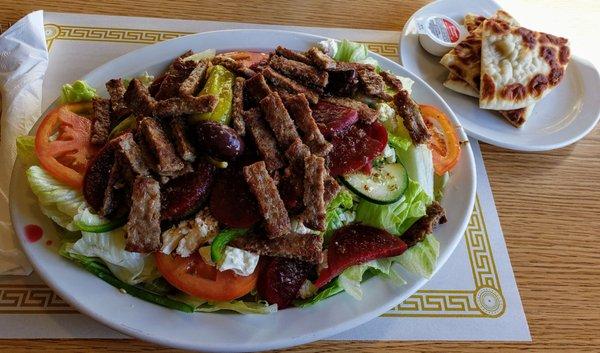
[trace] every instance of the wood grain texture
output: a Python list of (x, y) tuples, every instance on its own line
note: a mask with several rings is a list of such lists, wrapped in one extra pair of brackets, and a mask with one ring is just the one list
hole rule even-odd
[[(510, 351), (600, 351), (600, 306), (596, 298), (600, 292), (600, 246), (598, 231), (600, 227), (600, 129), (596, 128), (591, 134), (575, 145), (555, 151), (542, 153), (519, 153), (482, 144), (484, 158), (514, 270), (533, 338), (532, 344), (501, 343), (427, 342), (344, 342), (324, 341), (291, 349), (295, 352), (398, 351), (488, 352), (492, 350)], [(0, 21), (5, 26), (33, 10), (41, 9), (55, 11), (192, 19), (202, 19), (297, 25), (363, 28), (389, 30), (400, 30), (409, 16), (428, 1), (391, 1), (375, 0), (353, 1), (258, 1), (252, 0), (240, 2), (190, 1), (169, 2), (162, 0), (138, 1), (108, 1), (94, 2), (70, 0), (5, 1), (0, 3)], [(0, 340), (0, 351), (15, 352), (174, 352), (178, 351), (134, 340)], [(580, 23), (582, 18), (598, 18), (598, 3), (587, 0), (555, 0), (550, 8), (544, 0), (530, 0), (526, 6), (533, 7), (537, 1), (538, 17), (551, 18), (561, 7), (578, 21), (575, 35), (588, 36), (597, 28), (596, 22)], [(505, 0), (513, 12), (520, 4), (515, 0)], [(576, 18), (577, 5), (582, 16)], [(588, 15), (593, 10), (596, 16)]]

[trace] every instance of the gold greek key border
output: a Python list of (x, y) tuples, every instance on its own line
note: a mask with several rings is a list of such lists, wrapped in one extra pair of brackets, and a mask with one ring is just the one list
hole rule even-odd
[[(382, 316), (387, 317), (441, 317), (464, 318), (470, 317), (495, 318), (502, 316), (506, 309), (506, 304), (502, 291), (479, 199), (477, 198), (473, 212), (465, 234), (466, 245), (475, 285), (475, 289), (459, 290), (420, 290), (396, 307)], [(187, 32), (72, 26), (61, 26), (54, 24), (45, 24), (48, 51), (56, 40), (104, 41), (143, 44), (150, 44), (192, 33)], [(77, 313), (43, 284), (34, 286), (20, 285), (0, 285), (0, 313)], [(394, 59), (398, 57), (398, 45), (394, 43), (362, 42), (368, 45), (369, 50)]]

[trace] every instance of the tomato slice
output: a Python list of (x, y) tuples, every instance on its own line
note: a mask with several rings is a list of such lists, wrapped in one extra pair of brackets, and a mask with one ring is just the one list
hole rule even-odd
[(230, 301), (244, 296), (256, 287), (259, 272), (257, 268), (252, 275), (247, 276), (240, 276), (236, 274), (231, 270), (221, 272), (216, 267), (206, 264), (199, 254), (195, 253), (186, 258), (175, 255), (167, 255), (157, 251), (155, 256), (158, 269), (166, 280), (172, 285), (178, 289), (192, 296), (197, 297), (211, 301)]
[(454, 127), (445, 114), (433, 106), (427, 105), (420, 105), (420, 110), (425, 123), (432, 136), (429, 142), (429, 148), (432, 150), (434, 167), (436, 174), (441, 175), (450, 170), (455, 166), (459, 159), (460, 153), (460, 144), (458, 136)]
[(227, 56), (235, 60), (243, 63), (247, 67), (251, 67), (251, 66), (260, 62), (263, 60), (268, 59), (268, 54), (260, 52), (242, 51), (235, 51), (233, 52), (224, 53), (223, 55)]
[(36, 133), (35, 144), (36, 154), (42, 167), (58, 180), (77, 189), (82, 189), (83, 179), (88, 163), (97, 152), (97, 148), (90, 143), (91, 131), (91, 120), (81, 115), (91, 113), (92, 109), (91, 102), (84, 102), (63, 105), (49, 112), (42, 121)]

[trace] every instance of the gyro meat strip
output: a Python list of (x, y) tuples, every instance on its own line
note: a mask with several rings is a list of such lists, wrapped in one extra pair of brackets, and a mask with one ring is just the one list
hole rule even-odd
[(330, 57), (326, 54), (316, 47), (312, 47), (307, 53), (306, 55), (314, 65), (318, 67), (323, 70), (329, 70), (337, 68), (337, 62)]
[(231, 244), (232, 246), (261, 255), (268, 256), (273, 256), (299, 259), (316, 264), (320, 263), (322, 259), (322, 237), (318, 235), (290, 233), (283, 237), (274, 239), (270, 239), (258, 234), (252, 234), (236, 238)]
[(316, 104), (319, 99), (319, 94), (313, 90), (306, 87), (287, 77), (280, 74), (271, 68), (267, 66), (262, 72), (265, 78), (274, 86), (278, 88), (282, 89), (291, 93), (303, 93), (306, 97), (312, 104)]
[(318, 70), (314, 67), (308, 65), (298, 61), (287, 59), (281, 56), (276, 55), (271, 58), (269, 65), (276, 70), (284, 75), (289, 76), (308, 85), (311, 85), (319, 87), (325, 87), (328, 82), (328, 76), (327, 72)]
[(301, 53), (291, 50), (281, 46), (278, 46), (275, 51), (276, 54), (284, 57), (288, 59), (298, 61), (308, 65), (312, 64), (311, 60), (305, 55)]
[(215, 108), (218, 102), (218, 98), (213, 95), (202, 95), (197, 97), (189, 96), (182, 97), (180, 98), (176, 97), (156, 102), (155, 106), (154, 115), (160, 118), (180, 116), (186, 114), (201, 113), (212, 112)]
[(166, 74), (155, 97), (158, 100), (162, 100), (175, 97), (179, 95), (179, 91), (183, 82), (187, 79), (198, 64), (192, 60), (184, 61), (183, 59), (177, 58), (173, 63), (171, 69)]
[(263, 98), (271, 94), (271, 90), (265, 80), (264, 76), (262, 74), (258, 74), (245, 81), (244, 86), (247, 95), (250, 100), (256, 103), (260, 102)]
[(262, 118), (260, 112), (257, 110), (251, 110), (244, 113), (244, 119), (253, 137), (258, 150), (266, 165), (267, 170), (271, 173), (283, 167), (284, 165), (282, 158), (277, 146), (277, 141)]
[(394, 75), (386, 71), (381, 71), (379, 74), (383, 79), (386, 84), (391, 87), (395, 90), (398, 91), (403, 90), (403, 85), (400, 79)]
[(269, 124), (280, 146), (287, 149), (299, 136), (293, 121), (287, 111), (278, 93), (273, 92), (260, 101), (260, 105), (264, 114), (265, 119)]
[(446, 220), (445, 212), (441, 205), (436, 200), (426, 208), (426, 215), (417, 221), (403, 234), (401, 239), (410, 247), (421, 241), (429, 234), (433, 233), (433, 228), (439, 224), (446, 223), (447, 219)]
[(129, 85), (124, 95), (124, 101), (131, 111), (137, 116), (152, 116), (156, 103), (155, 99), (151, 97), (147, 88), (143, 85), (139, 79), (135, 78), (130, 81)]
[(124, 95), (126, 91), (123, 81), (120, 77), (116, 79), (112, 79), (106, 82), (105, 86), (110, 97), (110, 101), (111, 109), (115, 117), (115, 122), (120, 121), (120, 118), (128, 114), (130, 111), (124, 101)]
[(150, 177), (143, 177), (139, 176), (134, 182), (132, 194), (132, 203), (126, 228), (126, 251), (147, 253), (159, 250), (161, 246), (160, 209), (160, 187), (158, 182)]
[(125, 206), (125, 193), (119, 190), (123, 189), (125, 185), (122, 175), (122, 168), (118, 161), (114, 161), (109, 174), (107, 187), (104, 192), (103, 205), (100, 211), (100, 215), (106, 217), (113, 217), (115, 213), (119, 208), (121, 206)]
[(161, 175), (166, 175), (170, 176), (174, 173), (183, 169), (184, 165), (183, 161), (179, 158), (175, 152), (174, 148), (159, 123), (154, 118), (145, 117), (140, 121), (139, 126), (145, 142), (155, 159), (157, 172)]
[(247, 67), (241, 62), (235, 60), (227, 56), (217, 55), (212, 60), (213, 65), (220, 65), (231, 71), (236, 74), (242, 76), (246, 78), (250, 78), (257, 73), (251, 69)]
[(312, 229), (323, 231), (325, 227), (326, 206), (324, 198), (325, 188), (325, 180), (328, 175), (325, 166), (325, 160), (321, 157), (313, 155), (304, 158), (304, 192), (303, 201), (306, 208), (303, 214), (303, 219), (306, 226)]
[(357, 110), (359, 119), (370, 124), (378, 119), (378, 112), (375, 110), (370, 108), (367, 104), (350, 98), (345, 98), (332, 97), (328, 98), (323, 98), (323, 101), (353, 109)]
[(416, 144), (426, 143), (430, 139), (431, 135), (424, 122), (418, 105), (412, 99), (406, 90), (400, 90), (394, 97), (394, 103), (398, 113), (403, 119), (403, 123), (406, 128), (407, 129), (412, 140)]
[(300, 138), (297, 138), (288, 148), (285, 152), (286, 157), (290, 163), (294, 167), (300, 167), (301, 171), (299, 172), (303, 172), (304, 166), (304, 162), (305, 158), (311, 155), (310, 149), (304, 144)]
[(176, 150), (179, 156), (185, 161), (191, 162), (195, 161), (196, 157), (195, 149), (189, 140), (187, 134), (188, 130), (183, 118), (179, 117), (174, 119), (170, 122), (173, 141), (175, 145)]
[(358, 76), (361, 83), (364, 91), (367, 95), (383, 99), (383, 100), (388, 101), (393, 97), (385, 92), (385, 83), (382, 77), (369, 67), (358, 67), (357, 72)]
[(251, 191), (257, 199), (261, 213), (265, 220), (266, 230), (270, 239), (286, 236), (291, 230), (291, 225), (289, 216), (274, 181), (269, 174), (264, 161), (260, 161), (243, 168), (244, 176), (249, 186)]
[(245, 135), (244, 108), (244, 89), (245, 79), (241, 77), (236, 77), (233, 87), (233, 91), (232, 110), (231, 114), (232, 118), (232, 126), (235, 131), (241, 136)]
[(304, 94), (298, 94), (291, 97), (285, 101), (285, 104), (291, 117), (300, 131), (302, 132), (302, 139), (310, 149), (311, 152), (319, 156), (325, 156), (332, 150), (332, 144), (325, 140), (312, 115), (312, 111)]
[(120, 164), (126, 167), (126, 169), (134, 174), (134, 176), (149, 176), (149, 170), (144, 160), (141, 149), (135, 141), (132, 133), (128, 132), (114, 139), (116, 146), (116, 157)]
[(92, 102), (93, 114), (93, 119), (91, 129), (91, 136), (90, 140), (92, 144), (98, 145), (100, 146), (105, 144), (108, 140), (111, 130), (110, 106), (110, 102), (108, 99), (104, 99), (94, 98)]
[(337, 181), (336, 180), (336, 179), (328, 175), (325, 180), (325, 188), (324, 197), (323, 195), (325, 205), (327, 206), (333, 199), (338, 193), (341, 189), (341, 187)]
[(201, 83), (204, 79), (208, 68), (208, 63), (204, 61), (200, 61), (191, 72), (187, 78), (182, 82), (179, 88), (179, 94), (182, 96), (192, 96), (196, 94)]

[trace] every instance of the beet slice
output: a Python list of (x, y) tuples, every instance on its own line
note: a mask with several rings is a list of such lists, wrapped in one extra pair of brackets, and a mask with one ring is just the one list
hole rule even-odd
[(211, 213), (220, 223), (228, 227), (237, 228), (248, 228), (261, 220), (261, 215), (255, 197), (250, 191), (240, 169), (231, 167), (218, 174), (217, 174), (211, 195), (209, 205)]
[(330, 161), (329, 168), (331, 176), (338, 176), (364, 168), (369, 168), (372, 160), (382, 153), (387, 143), (387, 132), (382, 124), (377, 121), (369, 125), (359, 123), (354, 125), (344, 133), (339, 135), (335, 135), (332, 141), (333, 148), (329, 155)]
[(327, 261), (328, 267), (323, 270), (315, 282), (315, 286), (319, 288), (326, 284), (348, 267), (370, 261), (375, 259), (401, 255), (407, 248), (407, 244), (399, 238), (392, 235), (386, 231), (376, 228), (359, 224), (353, 224), (337, 229), (331, 238), (327, 252)]
[(89, 165), (84, 177), (83, 186), (83, 194), (86, 201), (92, 208), (96, 212), (100, 212), (103, 205), (105, 191), (108, 185), (109, 178), (108, 177), (115, 159), (115, 146), (109, 142), (97, 154)]
[(271, 304), (277, 304), (279, 309), (284, 309), (290, 306), (297, 295), (302, 285), (314, 269), (314, 265), (300, 260), (277, 257), (269, 260), (267, 265), (258, 278), (257, 289), (260, 297), (266, 300)]
[(353, 109), (337, 105), (323, 101), (319, 101), (313, 111), (313, 117), (317, 123), (317, 125), (322, 134), (327, 138), (329, 138), (336, 134), (342, 133), (358, 121), (358, 112)]
[(161, 188), (161, 221), (171, 222), (182, 219), (198, 211), (208, 198), (210, 189), (214, 178), (215, 171), (215, 167), (211, 164), (207, 162), (201, 162), (194, 168), (195, 171), (176, 178), (170, 181)]

